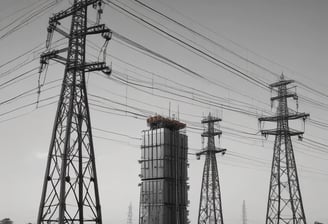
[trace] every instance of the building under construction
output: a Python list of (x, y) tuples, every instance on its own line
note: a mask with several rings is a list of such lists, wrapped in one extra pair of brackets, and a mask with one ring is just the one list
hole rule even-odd
[(184, 130), (186, 125), (176, 120), (156, 115), (147, 119), (149, 130), (144, 130), (143, 134), (141, 150), (141, 158), (140, 162), (141, 166), (141, 180), (140, 201), (139, 224), (184, 224), (188, 223), (188, 213), (187, 209), (188, 203), (188, 199), (187, 195), (188, 189), (187, 179), (188, 181), (187, 169), (188, 163), (187, 159), (188, 145), (188, 140)]

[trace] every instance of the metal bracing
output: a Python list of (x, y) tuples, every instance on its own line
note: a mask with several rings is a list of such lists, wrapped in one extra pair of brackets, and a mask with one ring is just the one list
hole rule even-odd
[(267, 208), (266, 224), (306, 224), (306, 220), (302, 200), (299, 183), (293, 149), (291, 138), (291, 136), (296, 135), (302, 136), (303, 131), (290, 130), (288, 121), (294, 119), (301, 118), (304, 120), (310, 115), (305, 113), (298, 113), (290, 114), (287, 103), (287, 99), (292, 95), (294, 99), (297, 99), (296, 93), (290, 94), (287, 89), (287, 85), (293, 82), (292, 80), (285, 80), (282, 74), (280, 81), (271, 85), (272, 88), (278, 88), (278, 96), (270, 99), (278, 101), (277, 115), (273, 117), (268, 117), (260, 118), (259, 121), (266, 121), (277, 122), (277, 128), (273, 130), (261, 130), (263, 135), (275, 135), (275, 139), (273, 157), (269, 192)]
[(222, 120), (210, 115), (201, 121), (203, 124), (207, 124), (207, 130), (203, 131), (202, 137), (207, 137), (208, 139), (207, 147), (204, 148), (201, 152), (196, 154), (198, 158), (205, 153), (205, 161), (203, 173), (200, 200), (198, 220), (198, 224), (223, 224), (222, 206), (218, 171), (216, 157), (216, 153), (220, 153), (224, 154), (227, 149), (223, 149), (215, 147), (215, 143), (214, 136), (220, 136), (222, 132), (214, 128), (214, 123)]
[[(44, 66), (48, 64), (49, 59), (63, 59), (63, 56), (58, 56), (59, 53), (67, 52), (67, 56), (65, 60), (65, 71), (50, 145), (37, 222), (38, 224), (45, 223), (94, 223), (101, 224), (102, 221), (97, 179), (94, 150), (85, 78), (85, 71), (104, 70), (109, 71), (109, 69), (103, 62), (90, 64), (86, 63), (85, 51), (86, 43), (86, 35), (88, 34), (87, 21), (87, 10), (88, 6), (101, 1), (90, 0), (74, 0), (73, 6), (68, 9), (53, 16), (49, 21), (48, 38), (52, 37), (51, 33), (55, 30), (54, 25), (60, 25), (59, 20), (72, 16), (68, 47), (63, 50), (55, 50), (50, 53), (46, 53), (41, 56), (41, 73)], [(50, 46), (51, 39), (47, 39), (47, 47)], [(104, 32), (109, 32), (109, 29), (100, 29)]]

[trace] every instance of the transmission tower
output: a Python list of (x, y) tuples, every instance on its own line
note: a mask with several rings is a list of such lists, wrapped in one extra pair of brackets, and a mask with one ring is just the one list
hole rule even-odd
[(283, 73), (279, 81), (270, 85), (271, 88), (277, 88), (278, 96), (271, 97), (271, 102), (278, 101), (277, 111), (275, 116), (258, 118), (260, 122), (266, 121), (271, 122), (277, 122), (277, 128), (269, 130), (261, 130), (262, 136), (275, 135), (275, 140), (271, 173), (269, 194), (267, 207), (266, 224), (277, 224), (281, 223), (288, 224), (306, 224), (306, 220), (302, 200), (296, 166), (292, 143), (291, 136), (298, 136), (301, 140), (304, 131), (299, 131), (289, 128), (289, 120), (302, 119), (305, 121), (309, 114), (299, 112), (288, 108), (287, 101), (288, 98), (298, 99), (297, 94), (291, 91), (291, 88), (287, 88), (287, 85), (293, 83), (293, 80), (285, 80)]
[(128, 208), (128, 213), (127, 224), (133, 224), (133, 213), (132, 208), (132, 204), (131, 202)]
[[(61, 224), (68, 223), (85, 223), (83, 222), (102, 224), (101, 210), (99, 199), (98, 184), (96, 172), (95, 158), (91, 127), (89, 110), (85, 78), (85, 73), (99, 70), (109, 75), (111, 70), (104, 62), (86, 62), (86, 39), (87, 35), (96, 34), (101, 34), (107, 43), (111, 36), (111, 31), (103, 25), (97, 24), (87, 28), (87, 12), (88, 6), (92, 5), (98, 8), (98, 16), (101, 12), (101, 0), (74, 0), (73, 5), (69, 8), (56, 14), (49, 19), (48, 36), (46, 44), (47, 51), (41, 55), (41, 73), (47, 65), (50, 59), (65, 64), (65, 69), (60, 96), (51, 139), (38, 216), (37, 223), (57, 223)], [(50, 45), (54, 30), (68, 39), (68, 47), (60, 50), (50, 50)], [(62, 29), (59, 26), (63, 19), (71, 16), (71, 26), (70, 31), (68, 34)], [(67, 53), (66, 57), (60, 55)]]
[(205, 161), (203, 173), (200, 200), (198, 220), (198, 224), (223, 224), (222, 206), (218, 171), (216, 157), (216, 153), (220, 153), (224, 154), (227, 149), (217, 148), (215, 145), (215, 141), (214, 137), (218, 135), (219, 139), (222, 132), (214, 127), (215, 122), (221, 121), (221, 119), (215, 117), (210, 114), (202, 121), (203, 124), (207, 124), (207, 129), (202, 134), (202, 138), (208, 138), (207, 146), (201, 152), (196, 154), (199, 160), (201, 155), (205, 155)]
[(247, 219), (246, 208), (246, 204), (244, 199), (243, 203), (242, 212), (242, 222), (243, 224), (247, 224)]

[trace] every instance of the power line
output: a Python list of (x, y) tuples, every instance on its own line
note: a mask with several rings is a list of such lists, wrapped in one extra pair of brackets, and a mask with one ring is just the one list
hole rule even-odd
[[(145, 3), (138, 0), (133, 1), (137, 3), (140, 5), (165, 18), (170, 21), (199, 36), (211, 43), (215, 45), (240, 58), (247, 62), (252, 64), (261, 69), (275, 76), (276, 78), (280, 75), (263, 66), (250, 60), (235, 52), (221, 44), (211, 39), (205, 35), (197, 31), (174, 19), (157, 10), (150, 6)], [(328, 97), (328, 95), (303, 83), (299, 81), (295, 82), (299, 84), (305, 88), (322, 96), (327, 97)], [(229, 41), (238, 46), (244, 48), (239, 44), (229, 39)], [(272, 63), (276, 64), (278, 64), (262, 56), (259, 56), (263, 58), (264, 58)], [(258, 55), (258, 54), (252, 51), (254, 54)], [(247, 49), (245, 50), (249, 51), (251, 50)], [(226, 36), (225, 39), (227, 39)], [(280, 63), (279, 66), (281, 66)]]
[(140, 17), (132, 13), (126, 9), (120, 6), (112, 1), (107, 1), (106, 5), (107, 4), (111, 4), (128, 14), (142, 22), (157, 30), (176, 41), (182, 44), (190, 49), (195, 51), (208, 58), (212, 62), (214, 62), (222, 68), (234, 74), (235, 74), (241, 78), (254, 84), (261, 88), (268, 89), (268, 84), (258, 80), (241, 71), (230, 65), (220, 60), (200, 49), (195, 47), (179, 38), (169, 33), (155, 25), (154, 25)]

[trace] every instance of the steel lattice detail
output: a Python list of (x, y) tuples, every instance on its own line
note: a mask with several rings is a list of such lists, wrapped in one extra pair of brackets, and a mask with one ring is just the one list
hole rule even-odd
[[(281, 223), (290, 224), (306, 224), (306, 220), (302, 200), (299, 183), (293, 149), (291, 138), (294, 133), (301, 135), (305, 132), (296, 132), (290, 130), (288, 121), (295, 118), (301, 118), (305, 119), (309, 114), (295, 112), (292, 117), (287, 104), (287, 98), (292, 96), (295, 99), (297, 99), (296, 94), (291, 94), (287, 88), (287, 85), (293, 82), (292, 80), (285, 80), (283, 74), (280, 81), (271, 85), (272, 88), (278, 88), (278, 96), (270, 99), (278, 101), (277, 115), (273, 117), (260, 118), (259, 121), (268, 121), (277, 122), (277, 129), (269, 131), (271, 132), (269, 133), (275, 135), (275, 139), (273, 156), (268, 203), (267, 207), (266, 224), (277, 224)], [(262, 130), (262, 134), (268, 135), (267, 130)]]
[[(98, 2), (94, 0), (90, 1), (86, 0), (75, 0), (73, 6), (68, 10), (60, 13), (62, 19), (72, 15), (71, 27), (69, 38), (65, 71), (50, 145), (38, 217), (37, 223), (58, 223), (62, 224), (67, 223), (102, 223), (94, 151), (86, 86), (85, 81), (85, 49), (87, 30), (87, 11), (88, 5)], [(41, 62), (46, 65), (49, 58), (44, 59), (41, 55)], [(55, 15), (50, 21), (52, 27), (55, 19), (59, 16)], [(49, 33), (54, 30), (48, 29)]]
[(202, 137), (208, 137), (208, 142), (207, 147), (199, 153), (197, 153), (198, 158), (201, 154), (206, 154), (203, 173), (200, 200), (198, 220), (198, 224), (223, 224), (223, 219), (221, 198), (218, 169), (216, 157), (216, 153), (225, 153), (226, 149), (215, 148), (215, 142), (214, 138), (216, 135), (220, 136), (222, 131), (214, 129), (214, 123), (222, 120), (209, 115), (208, 117), (202, 120), (202, 122), (208, 125), (207, 131), (203, 131)]

